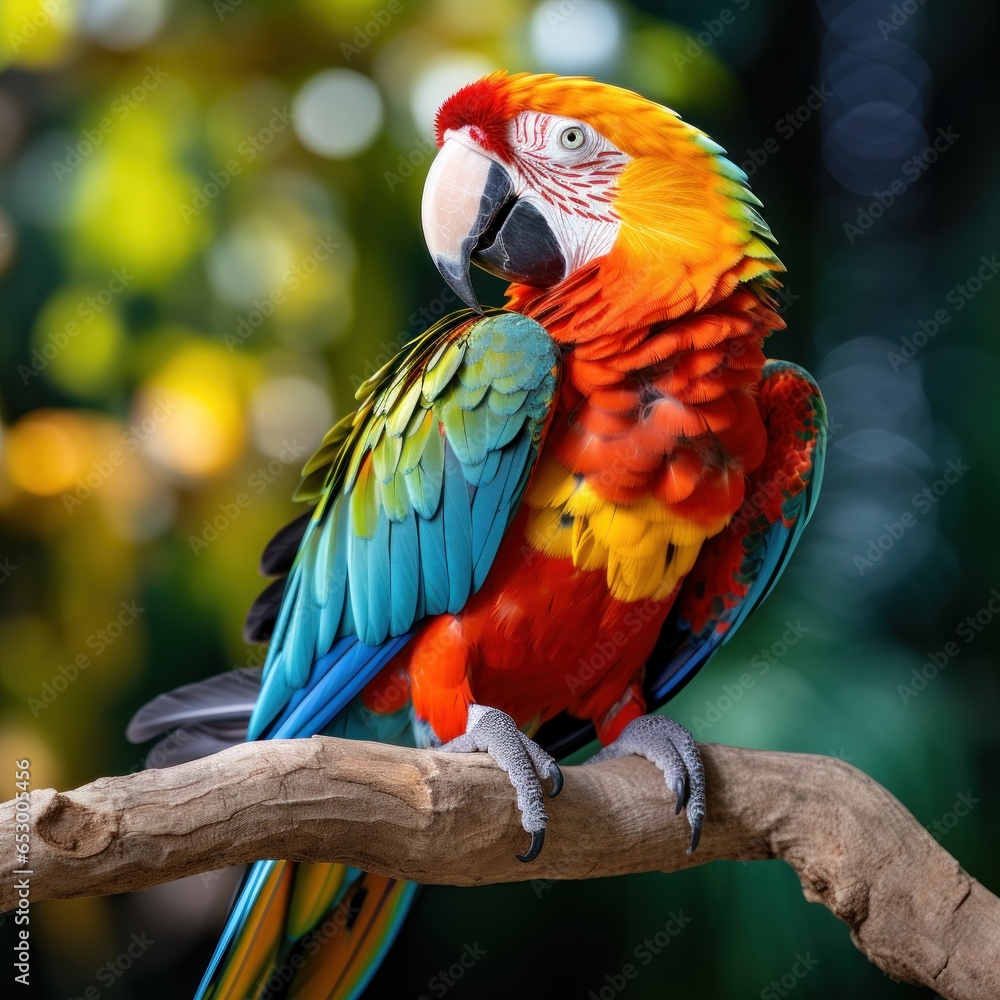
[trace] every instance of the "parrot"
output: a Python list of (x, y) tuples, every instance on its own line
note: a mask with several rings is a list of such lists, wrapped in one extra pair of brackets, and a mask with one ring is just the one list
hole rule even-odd
[[(358, 389), (358, 409), (333, 426), (306, 465), (295, 497), (311, 506), (266, 545), (260, 569), (274, 579), (247, 614), (246, 639), (269, 643), (263, 668), (242, 668), (162, 694), (136, 713), (127, 734), (135, 743), (161, 736), (160, 764), (192, 759), (244, 740), (331, 735), (455, 753), (486, 752), (510, 777), (528, 846), (517, 858), (529, 863), (544, 847), (547, 799), (563, 787), (559, 760), (597, 738), (602, 747), (589, 763), (635, 754), (656, 764), (688, 823), (693, 851), (706, 818), (706, 782), (699, 751), (689, 730), (657, 711), (720, 649), (769, 594), (792, 555), (819, 496), (827, 434), (826, 410), (815, 379), (794, 363), (765, 358), (764, 338), (785, 326), (775, 300), (784, 268), (747, 177), (706, 134), (660, 103), (590, 78), (496, 71), (461, 88), (440, 105), (435, 121), (436, 151), (421, 201), (421, 226), (432, 263), (466, 307), (436, 322)], [(342, 865), (262, 860), (248, 867), (196, 998), (351, 998), (361, 996), (399, 931), (417, 886)], [(509, 282), (503, 307), (481, 307), (471, 280), (472, 264)]]

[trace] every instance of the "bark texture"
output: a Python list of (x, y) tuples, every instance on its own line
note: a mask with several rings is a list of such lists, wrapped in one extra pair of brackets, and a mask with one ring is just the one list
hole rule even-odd
[[(30, 901), (132, 891), (178, 878), (260, 858), (343, 862), (371, 871), (425, 883), (465, 885), (546, 878), (577, 879), (658, 870), (666, 873), (716, 860), (783, 860), (796, 870), (807, 900), (822, 903), (848, 925), (854, 944), (892, 977), (931, 987), (950, 1000), (1000, 998), (1000, 900), (967, 874), (891, 794), (861, 771), (835, 758), (702, 745), (708, 788), (707, 818), (696, 854), (686, 854), (689, 830), (659, 772), (646, 761), (632, 757), (589, 767), (565, 767), (565, 790), (556, 800), (547, 800), (550, 822), (544, 851), (529, 865), (514, 859), (527, 845), (507, 777), (484, 755), (456, 755), (316, 737), (239, 745), (215, 756), (166, 769), (102, 778), (72, 791), (36, 790), (30, 794)], [(18, 905), (17, 855), (2, 851), (0, 910)], [(0, 804), (2, 843), (14, 844), (15, 803)]]

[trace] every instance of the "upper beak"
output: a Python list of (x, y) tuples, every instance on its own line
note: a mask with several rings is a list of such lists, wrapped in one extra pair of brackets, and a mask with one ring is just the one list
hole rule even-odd
[(482, 312), (469, 276), (471, 257), (480, 238), (513, 195), (513, 186), (507, 173), (494, 161), (453, 138), (448, 138), (431, 166), (424, 187), (421, 212), (424, 236), (433, 260), (441, 274), (462, 300), (477, 312)]
[(431, 166), (424, 187), (421, 212), (424, 237), (435, 264), (446, 281), (465, 303), (482, 314), (469, 274), (472, 261), (502, 277), (534, 284), (553, 283), (564, 276), (565, 260), (554, 235), (541, 214), (531, 203), (517, 198), (511, 177), (499, 163), (451, 136), (445, 142)]

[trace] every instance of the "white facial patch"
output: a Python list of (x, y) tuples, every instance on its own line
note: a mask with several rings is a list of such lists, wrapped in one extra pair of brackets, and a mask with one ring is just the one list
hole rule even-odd
[(511, 123), (508, 141), (514, 154), (513, 163), (505, 163), (519, 197), (531, 201), (542, 214), (557, 237), (567, 258), (567, 274), (608, 253), (616, 239), (620, 220), (613, 206), (613, 191), (620, 175), (631, 159), (591, 127), (577, 120), (534, 112), (522, 112)]

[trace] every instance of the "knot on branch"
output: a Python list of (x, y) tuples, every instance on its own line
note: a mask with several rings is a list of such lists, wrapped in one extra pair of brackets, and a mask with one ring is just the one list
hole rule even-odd
[(858, 881), (848, 885), (840, 887), (830, 904), (831, 911), (855, 932), (868, 918), (871, 889), (870, 885), (863, 881)]
[(828, 908), (854, 931), (867, 920), (869, 913), (871, 885), (867, 879), (861, 878), (850, 882), (848, 873), (842, 872), (836, 873), (814, 864), (807, 864), (801, 869), (800, 880), (804, 894), (810, 901), (820, 903)]
[(51, 789), (44, 789), (32, 794), (33, 808), (36, 812), (35, 833), (54, 851), (80, 858), (87, 858), (101, 853), (118, 833), (117, 815), (93, 809), (65, 794), (59, 793)]

